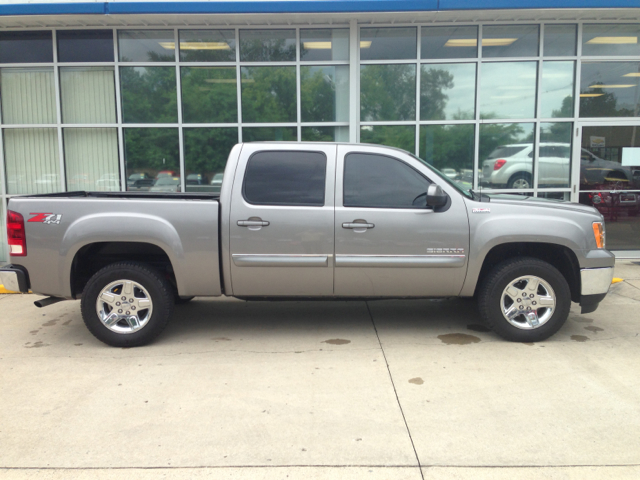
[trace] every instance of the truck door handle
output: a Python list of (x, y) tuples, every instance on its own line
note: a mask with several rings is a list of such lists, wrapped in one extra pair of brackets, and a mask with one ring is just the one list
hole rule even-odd
[(371, 223), (360, 223), (352, 222), (354, 223), (346, 222), (342, 224), (342, 228), (349, 229), (370, 229), (375, 227), (375, 225)]
[(266, 221), (256, 220), (238, 220), (237, 223), (238, 226), (247, 227), (265, 227), (270, 225), (270, 222)]

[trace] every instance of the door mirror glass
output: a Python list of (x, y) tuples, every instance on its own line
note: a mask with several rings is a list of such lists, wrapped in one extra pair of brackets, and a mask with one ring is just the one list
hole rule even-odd
[(447, 202), (447, 196), (440, 186), (436, 184), (431, 184), (427, 191), (426, 198), (426, 202), (427, 206), (434, 208), (444, 206)]

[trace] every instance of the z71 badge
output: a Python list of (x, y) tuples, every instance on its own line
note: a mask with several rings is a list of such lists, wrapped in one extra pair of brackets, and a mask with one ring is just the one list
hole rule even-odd
[(63, 214), (41, 213), (29, 213), (34, 216), (27, 221), (29, 222), (36, 222), (46, 224), (60, 224), (61, 219)]

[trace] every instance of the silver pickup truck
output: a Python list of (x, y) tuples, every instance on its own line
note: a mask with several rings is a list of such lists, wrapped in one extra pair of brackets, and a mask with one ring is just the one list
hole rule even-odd
[(522, 196), (489, 196), (464, 190), (426, 163), (404, 151), (374, 145), (321, 143), (253, 143), (236, 145), (230, 153), (219, 195), (105, 192), (83, 192), (15, 197), (9, 201), (8, 224), (11, 265), (0, 269), (0, 280), (6, 288), (51, 296), (35, 303), (40, 307), (65, 299), (81, 299), (81, 312), (88, 329), (100, 340), (115, 347), (139, 346), (154, 340), (166, 326), (176, 304), (198, 296), (232, 296), (244, 299), (361, 299), (366, 298), (477, 297), (481, 317), (495, 332), (508, 340), (530, 342), (545, 339), (559, 330), (567, 318), (572, 300), (580, 304), (584, 314), (595, 310), (608, 291), (613, 276), (614, 256), (606, 250), (603, 218), (594, 208), (567, 202), (553, 202)]

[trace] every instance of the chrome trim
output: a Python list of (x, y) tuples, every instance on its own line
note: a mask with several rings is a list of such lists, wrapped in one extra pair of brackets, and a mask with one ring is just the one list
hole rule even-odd
[(466, 257), (465, 255), (336, 255), (335, 267), (386, 267), (390, 268), (394, 267), (407, 268), (436, 268), (459, 267), (464, 266)]
[(145, 327), (153, 315), (153, 302), (150, 294), (140, 283), (126, 279), (122, 279), (110, 283), (101, 290), (96, 301), (96, 312), (103, 325), (110, 330), (118, 334), (132, 334)]
[(581, 269), (581, 295), (590, 295), (607, 293), (612, 282), (614, 271), (614, 267), (607, 267), (605, 268), (601, 268)]
[(3, 285), (6, 290), (17, 292), (20, 292), (20, 288), (17, 273), (12, 271), (8, 271), (0, 271), (0, 285)]
[(234, 264), (239, 267), (327, 267), (329, 264), (329, 259), (330, 255), (296, 255), (274, 254), (270, 255), (252, 254), (233, 254), (232, 257)]
[(501, 309), (504, 317), (510, 324), (519, 329), (528, 330), (536, 329), (547, 323), (554, 313), (556, 306), (556, 296), (550, 284), (543, 279), (535, 276), (522, 276), (510, 282), (503, 291), (500, 303)]

